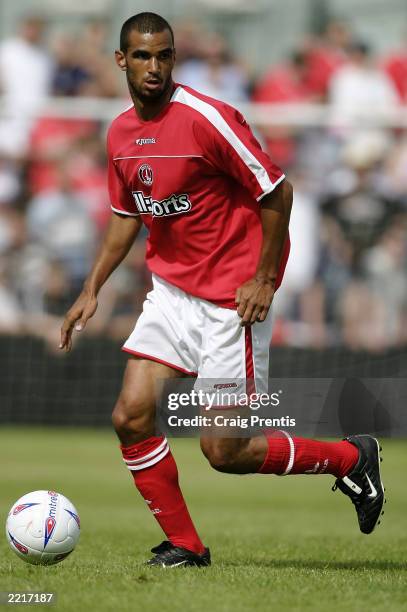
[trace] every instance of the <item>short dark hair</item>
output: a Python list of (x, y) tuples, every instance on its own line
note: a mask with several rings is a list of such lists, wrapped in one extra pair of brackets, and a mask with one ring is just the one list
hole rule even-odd
[(141, 33), (153, 33), (162, 32), (165, 30), (169, 30), (172, 40), (173, 45), (174, 43), (174, 33), (169, 23), (164, 18), (157, 14), (150, 12), (143, 12), (133, 16), (126, 20), (122, 26), (120, 34), (120, 50), (126, 52), (129, 45), (128, 41), (129, 35), (132, 30), (136, 30)]
[(371, 48), (369, 44), (365, 41), (360, 39), (355, 39), (350, 43), (349, 47), (349, 51), (354, 53), (358, 53), (364, 56), (365, 57), (367, 57), (371, 55)]

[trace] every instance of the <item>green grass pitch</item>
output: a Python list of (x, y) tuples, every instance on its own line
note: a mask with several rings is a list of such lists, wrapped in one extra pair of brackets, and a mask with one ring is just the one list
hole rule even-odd
[(407, 489), (405, 484), (407, 468), (407, 441), (383, 440), (383, 472), (388, 500), (382, 523), (372, 535), (364, 536), (358, 530), (355, 512), (349, 500), (341, 492), (331, 493), (332, 477), (326, 476), (228, 476), (212, 471), (200, 453), (197, 440), (177, 440), (172, 445), (179, 468), (182, 486), (192, 514), (205, 543), (211, 547), (213, 566), (205, 569), (169, 569), (147, 568), (142, 564), (149, 556), (149, 548), (164, 539), (152, 516), (138, 494), (122, 461), (114, 435), (106, 430), (2, 428), (0, 432), (0, 515), (3, 522), (12, 503), (23, 494), (35, 489), (55, 489), (70, 498), (79, 510), (82, 523), (81, 539), (75, 552), (59, 565), (51, 567), (29, 566), (18, 559), (8, 547), (5, 536), (0, 537), (0, 591), (54, 591), (58, 598), (55, 608), (59, 611), (192, 611), (301, 611), (407, 611), (406, 551), (407, 547)]

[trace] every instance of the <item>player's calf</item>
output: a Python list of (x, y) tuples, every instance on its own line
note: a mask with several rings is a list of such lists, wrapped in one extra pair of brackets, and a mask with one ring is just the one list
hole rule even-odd
[(233, 472), (235, 460), (235, 454), (230, 446), (225, 445), (222, 440), (219, 440), (211, 438), (201, 438), (200, 445), (201, 443), (201, 449), (204, 455), (210, 464), (212, 468), (218, 471), (228, 473)]
[(265, 443), (263, 437), (247, 438), (227, 438), (201, 437), (201, 450), (210, 463), (211, 467), (220, 472), (226, 473), (241, 474), (253, 473), (257, 472), (259, 467), (262, 463)]
[(154, 421), (154, 407), (148, 403), (129, 397), (124, 394), (121, 394), (112, 413), (112, 422), (116, 432), (122, 444), (127, 445), (136, 443), (146, 439), (154, 435), (155, 426)]

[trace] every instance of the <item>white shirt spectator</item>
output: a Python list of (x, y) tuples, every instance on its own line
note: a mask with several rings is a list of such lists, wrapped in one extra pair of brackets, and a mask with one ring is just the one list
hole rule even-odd
[(329, 97), (333, 108), (334, 116), (338, 125), (351, 121), (356, 124), (360, 120), (386, 113), (398, 104), (398, 98), (394, 86), (388, 77), (373, 66), (350, 64), (344, 66), (337, 71), (332, 78), (330, 85)]
[(39, 109), (50, 91), (52, 75), (52, 61), (44, 50), (38, 45), (32, 44), (20, 36), (7, 40), (0, 44), (0, 90), (4, 98), (4, 112), (6, 117), (0, 121), (0, 150), (8, 154), (18, 156), (24, 153), (28, 141), (29, 133), (32, 123), (31, 114)]
[(50, 91), (52, 72), (52, 63), (48, 55), (40, 46), (29, 43), (19, 36), (5, 41), (0, 46), (0, 79), (1, 87), (8, 103), (13, 110), (30, 112), (30, 110), (38, 108)]
[(248, 101), (247, 91), (247, 81), (246, 77), (236, 64), (224, 64), (218, 72), (214, 71), (209, 64), (201, 60), (189, 60), (180, 66), (176, 71), (176, 78), (179, 83), (189, 86), (197, 90), (206, 95), (231, 104)]

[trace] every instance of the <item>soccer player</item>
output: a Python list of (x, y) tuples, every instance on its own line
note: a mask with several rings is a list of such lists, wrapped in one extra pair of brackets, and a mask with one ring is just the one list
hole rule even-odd
[[(270, 304), (283, 276), (289, 248), (288, 229), (293, 187), (262, 150), (241, 114), (228, 105), (172, 81), (175, 53), (173, 31), (167, 21), (154, 13), (141, 13), (128, 19), (121, 28), (120, 49), (115, 52), (117, 65), (125, 73), (133, 104), (112, 122), (107, 140), (112, 217), (104, 241), (80, 296), (68, 312), (62, 326), (60, 349), (71, 350), (73, 329), (80, 332), (96, 311), (98, 291), (129, 251), (143, 223), (149, 230), (146, 259), (153, 276), (153, 289), (147, 296), (140, 318), (123, 348), (129, 355), (122, 389), (113, 413), (113, 423), (121, 443), (122, 455), (137, 487), (168, 539), (151, 550), (155, 554), (148, 563), (165, 567), (210, 565), (210, 554), (194, 527), (179, 485), (177, 468), (166, 439), (155, 432), (155, 381), (187, 375), (198, 377), (198, 382), (216, 378), (253, 379), (261, 386), (266, 386), (271, 332)], [(361, 531), (371, 533), (379, 519), (384, 500), (377, 441), (370, 436), (350, 436), (345, 440), (328, 443), (296, 437), (285, 431), (269, 432), (251, 438), (201, 437), (201, 447), (211, 466), (222, 472), (274, 474), (326, 473), (336, 477), (335, 486), (348, 495), (355, 506)]]

